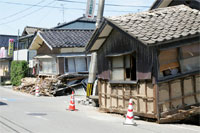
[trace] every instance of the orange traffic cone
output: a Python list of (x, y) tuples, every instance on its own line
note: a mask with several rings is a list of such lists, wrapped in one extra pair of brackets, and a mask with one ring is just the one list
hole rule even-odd
[(129, 103), (128, 109), (125, 122), (122, 124), (127, 125), (135, 125), (136, 127), (136, 123), (134, 121), (133, 106), (132, 99), (131, 100), (130, 98)]
[(75, 108), (75, 103), (74, 96), (74, 92), (72, 90), (72, 93), (69, 106), (69, 110), (72, 111), (77, 111)]

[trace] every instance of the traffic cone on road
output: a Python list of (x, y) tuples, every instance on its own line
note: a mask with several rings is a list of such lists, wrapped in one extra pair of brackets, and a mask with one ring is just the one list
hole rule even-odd
[(40, 96), (39, 92), (39, 88), (40, 87), (36, 86), (35, 91), (35, 96), (39, 97)]
[(72, 93), (69, 106), (69, 110), (72, 111), (76, 111), (75, 106), (74, 92), (72, 90)]
[(130, 98), (129, 103), (128, 109), (125, 122), (122, 124), (127, 125), (135, 125), (136, 127), (136, 123), (134, 121), (133, 106), (132, 99), (131, 100)]

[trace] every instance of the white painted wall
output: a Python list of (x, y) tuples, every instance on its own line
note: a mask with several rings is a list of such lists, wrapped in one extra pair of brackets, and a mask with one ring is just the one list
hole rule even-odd
[(37, 55), (37, 51), (36, 50), (32, 50), (25, 49), (21, 50), (14, 51), (13, 60), (17, 60), (21, 61), (24, 60), (29, 62), (29, 67), (32, 68), (33, 66), (33, 57)]

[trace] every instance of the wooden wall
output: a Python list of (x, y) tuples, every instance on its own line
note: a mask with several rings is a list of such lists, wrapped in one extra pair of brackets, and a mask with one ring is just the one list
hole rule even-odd
[(190, 105), (195, 105), (200, 103), (200, 75), (192, 75), (194, 76), (189, 76), (171, 81), (166, 82), (158, 84), (159, 90), (159, 99), (158, 103), (159, 107), (159, 110), (161, 114), (160, 116), (161, 118), (174, 113), (177, 110), (186, 108), (192, 106)]
[(182, 78), (166, 82), (159, 83), (158, 85), (153, 85), (151, 81), (141, 81), (136, 84), (110, 84), (108, 80), (99, 79), (98, 83), (99, 99), (100, 110), (107, 112), (114, 112), (124, 114), (128, 113), (127, 112), (129, 99), (132, 98), (134, 103), (133, 106), (133, 110), (135, 115), (150, 118), (155, 118), (159, 119), (161, 118), (165, 118), (170, 115), (174, 114), (183, 110), (186, 109), (186, 110), (191, 108), (191, 106), (195, 106), (200, 104), (200, 75), (193, 75)]
[(116, 29), (113, 29), (113, 30), (107, 38), (103, 45), (99, 49), (97, 53), (98, 57), (97, 56), (98, 68), (98, 74), (100, 78), (104, 79), (108, 79), (110, 78), (108, 73), (109, 73), (110, 68), (109, 63), (109, 59), (107, 56), (107, 55), (114, 54), (121, 54), (129, 52), (136, 52), (136, 58), (137, 65), (136, 67), (137, 71), (137, 75), (139, 79), (151, 79), (151, 75), (154, 59), (153, 61), (153, 57), (152, 57), (155, 52), (153, 52), (153, 47), (148, 47), (143, 44), (137, 40), (132, 37), (131, 37), (125, 33), (122, 32)]
[(108, 112), (115, 112), (125, 114), (127, 113), (128, 103), (129, 105), (129, 99), (132, 98), (133, 100), (133, 108), (135, 115), (148, 117), (151, 118), (155, 118), (156, 116), (155, 100), (154, 96), (155, 92), (154, 88), (150, 81), (147, 82), (147, 81), (140, 82), (140, 84), (110, 84), (108, 81), (104, 80), (99, 80), (98, 83), (99, 94), (99, 98), (100, 110)]
[(37, 55), (46, 55), (55, 54), (59, 54), (60, 52), (61, 51), (57, 48), (54, 48), (52, 51), (44, 42), (41, 47), (37, 50)]

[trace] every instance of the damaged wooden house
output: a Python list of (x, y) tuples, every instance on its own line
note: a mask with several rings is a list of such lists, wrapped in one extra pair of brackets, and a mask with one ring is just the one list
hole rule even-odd
[[(89, 29), (45, 29), (38, 31), (31, 44), (29, 48), (31, 50), (36, 50), (37, 54), (34, 58), (34, 71), (37, 76), (44, 79), (45, 77), (55, 78), (57, 81), (53, 84), (46, 80), (40, 80), (41, 84), (46, 84), (42, 82), (49, 82), (48, 87), (44, 87), (48, 90), (52, 90), (49, 92), (54, 95), (63, 95), (69, 92), (73, 88), (76, 94), (85, 95), (85, 87), (87, 83), (88, 72), (90, 60), (90, 54), (86, 55), (84, 47), (91, 37), (93, 30)], [(70, 90), (67, 92), (65, 91)]]
[(134, 114), (138, 116), (156, 119), (160, 123), (173, 122), (188, 118), (193, 115), (199, 114), (200, 94), (200, 77), (199, 73), (200, 65), (200, 42), (199, 38), (200, 34), (200, 13), (198, 10), (183, 5), (161, 8), (149, 11), (115, 17), (104, 18), (104, 19), (100, 27), (96, 29), (91, 39), (86, 47), (87, 52), (97, 52), (98, 80), (98, 90), (100, 110), (106, 111), (107, 112), (126, 113), (129, 99), (132, 98), (134, 102)]
[(88, 71), (88, 65), (90, 61), (90, 57), (83, 52), (85, 51), (84, 47), (90, 38), (92, 34), (93, 30), (86, 30), (66, 29), (48, 29), (50, 30), (46, 30), (38, 31), (29, 49), (32, 49), (37, 50), (37, 55), (33, 58), (37, 59), (35, 64), (38, 72), (38, 75), (60, 75), (65, 73), (74, 72), (83, 72)]

